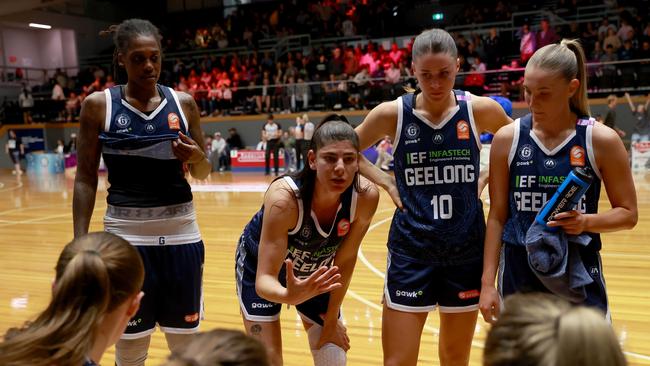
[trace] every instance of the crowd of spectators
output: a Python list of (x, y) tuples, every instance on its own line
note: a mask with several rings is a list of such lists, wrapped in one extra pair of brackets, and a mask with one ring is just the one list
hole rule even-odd
[[(368, 17), (376, 17), (403, 3), (388, 1), (325, 1), (287, 7), (282, 1), (266, 16), (243, 7), (211, 26), (164, 35), (164, 42), (168, 51), (202, 48), (217, 51), (199, 56), (170, 57), (164, 62), (160, 82), (190, 94), (195, 98), (203, 116), (216, 115), (296, 112), (317, 109), (357, 109), (370, 108), (383, 100), (394, 98), (402, 93), (404, 85), (414, 83), (410, 70), (411, 42), (346, 42), (344, 37), (336, 46), (305, 47), (300, 51), (291, 51), (278, 56), (268, 50), (257, 50), (257, 39), (305, 32), (343, 37), (355, 34), (355, 29), (370, 29), (364, 36), (372, 35), (372, 28), (365, 27)], [(500, 94), (515, 100), (521, 99), (522, 68), (535, 50), (564, 38), (580, 38), (585, 48), (589, 62), (605, 64), (590, 68), (590, 90), (608, 92), (615, 86), (650, 85), (650, 63), (610, 64), (609, 62), (650, 58), (650, 24), (647, 13), (639, 11), (634, 14), (623, 8), (617, 17), (596, 22), (556, 24), (545, 18), (535, 24), (524, 23), (514, 32), (491, 28), (488, 32), (452, 33), (457, 43), (461, 73), (457, 78), (456, 87), (469, 90), (476, 94)], [(96, 66), (79, 71), (75, 78), (59, 69), (42, 88), (32, 91), (37, 105), (33, 109), (38, 110), (39, 99), (48, 99), (56, 112), (32, 115), (30, 119), (71, 121), (78, 117), (80, 106), (85, 96), (116, 84), (109, 69)], [(469, 5), (461, 13), (465, 23), (506, 20), (512, 17), (511, 11), (523, 8), (523, 2), (506, 7), (502, 1), (492, 1), (481, 5)], [(578, 6), (591, 4), (588, 0), (559, 0), (557, 13), (572, 15)], [(248, 51), (219, 53), (218, 49), (244, 44)], [(502, 71), (484, 73), (487, 69)]]

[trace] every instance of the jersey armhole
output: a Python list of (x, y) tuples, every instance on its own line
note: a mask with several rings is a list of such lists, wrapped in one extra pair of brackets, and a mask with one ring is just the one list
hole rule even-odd
[(179, 101), (178, 95), (174, 89), (167, 87), (170, 92), (176, 104), (177, 108), (180, 112), (181, 118), (185, 127), (187, 135), (189, 135), (190, 134), (188, 121), (184, 113), (182, 106)]
[(110, 130), (110, 126), (112, 114), (112, 100), (111, 95), (110, 88), (106, 88), (104, 91), (105, 97), (105, 104), (106, 102), (105, 112), (104, 131), (107, 132)]
[(465, 101), (467, 106), (468, 114), (472, 131), (473, 134), (479, 151), (482, 149), (482, 145), (480, 139), (480, 132), (478, 131), (473, 113), (473, 107), (472, 102), (471, 93), (467, 91), (465, 91)]
[(356, 215), (356, 210), (358, 198), (358, 194), (356, 190), (353, 186), (352, 191), (350, 209), (350, 223), (353, 223), (355, 219)]
[(514, 129), (513, 138), (509, 153), (508, 160), (508, 167), (509, 169), (511, 165), (514, 159), (514, 158), (518, 144), (519, 137), (520, 133), (520, 120), (518, 117), (514, 122)]
[(593, 125), (587, 125), (586, 128), (586, 138), (585, 138), (587, 153), (589, 164), (599, 179), (602, 180), (601, 174), (598, 168), (594, 153), (593, 138)]
[(404, 111), (403, 100), (405, 98), (399, 97), (398, 97), (396, 101), (397, 101), (397, 125), (395, 135), (395, 142), (394, 140), (393, 148), (391, 154), (392, 155), (394, 156), (400, 141), (403, 121), (403, 109)]
[(299, 189), (291, 177), (287, 176), (283, 178), (291, 188), (293, 192), (297, 202), (299, 212), (298, 215), (298, 219), (296, 224), (294, 228), (288, 232), (289, 235), (293, 235), (297, 233), (300, 229), (302, 225), (304, 213), (303, 202), (301, 198)]

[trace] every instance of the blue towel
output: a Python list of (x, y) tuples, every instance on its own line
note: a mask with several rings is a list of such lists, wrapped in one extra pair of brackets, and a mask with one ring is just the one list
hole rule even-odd
[(545, 226), (534, 221), (526, 235), (526, 247), (528, 255), (528, 264), (532, 271), (547, 289), (558, 296), (574, 303), (582, 303), (586, 298), (585, 286), (593, 282), (593, 280), (586, 269), (580, 255), (579, 246), (587, 246), (592, 239), (588, 234), (574, 235), (568, 235), (562, 230), (551, 232)]

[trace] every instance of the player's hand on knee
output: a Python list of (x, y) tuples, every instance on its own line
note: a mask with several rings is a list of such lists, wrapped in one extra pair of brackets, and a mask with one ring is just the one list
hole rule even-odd
[(299, 304), (315, 296), (340, 288), (343, 285), (338, 281), (341, 277), (337, 266), (333, 266), (329, 267), (323, 266), (319, 268), (308, 277), (304, 279), (300, 279), (295, 276), (293, 269), (293, 262), (289, 259), (285, 260), (286, 268), (286, 282), (288, 303), (294, 305)]
[(335, 322), (324, 323), (323, 329), (318, 343), (316, 349), (322, 348), (325, 344), (330, 343), (334, 344), (341, 348), (347, 352), (350, 348), (350, 339), (347, 333), (347, 329), (340, 319)]
[(482, 286), (479, 302), (479, 309), (483, 317), (486, 322), (492, 324), (496, 322), (498, 318), (500, 311), (500, 297), (494, 285), (490, 286)]

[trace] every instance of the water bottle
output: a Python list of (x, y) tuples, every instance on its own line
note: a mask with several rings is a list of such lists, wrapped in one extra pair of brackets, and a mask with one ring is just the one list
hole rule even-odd
[(538, 214), (535, 219), (539, 224), (546, 225), (548, 221), (554, 220), (554, 216), (562, 212), (569, 211), (574, 209), (593, 181), (594, 177), (589, 168), (575, 167), (569, 174), (558, 188), (555, 193)]

